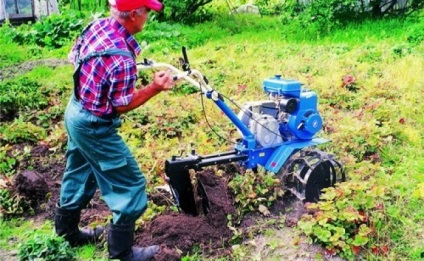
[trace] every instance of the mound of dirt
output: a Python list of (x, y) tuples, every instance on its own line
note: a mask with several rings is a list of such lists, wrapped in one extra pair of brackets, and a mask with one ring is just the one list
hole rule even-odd
[[(9, 189), (17, 193), (26, 200), (34, 211), (34, 215), (27, 217), (42, 222), (45, 220), (53, 220), (56, 205), (59, 199), (61, 180), (66, 164), (64, 155), (59, 156), (54, 154), (50, 149), (48, 145), (40, 145), (33, 147), (30, 153), (32, 158), (20, 161), (19, 164), (17, 174), (14, 179), (13, 186)], [(81, 220), (81, 226), (86, 226), (94, 222), (99, 223), (104, 222), (111, 213), (105, 204), (100, 198), (100, 193), (98, 191), (85, 209), (82, 211)], [(24, 143), (21, 147), (27, 146)], [(17, 147), (15, 149), (19, 150), (21, 148)]]
[(221, 255), (229, 254), (225, 250), (232, 235), (232, 233), (227, 226), (227, 215), (234, 213), (233, 201), (229, 195), (225, 178), (216, 176), (213, 170), (205, 170), (197, 174), (197, 180), (202, 183), (209, 202), (209, 212), (205, 215), (193, 216), (181, 213), (169, 213), (158, 216), (144, 226), (136, 235), (136, 243), (141, 246), (156, 245), (160, 245), (161, 249), (155, 256), (155, 260), (180, 260), (181, 256), (180, 253), (189, 253), (195, 245), (203, 252), (208, 254)]
[(15, 185), (17, 190), (20, 195), (24, 197), (29, 202), (31, 207), (35, 208), (43, 202), (45, 201), (47, 193), (49, 192), (48, 185), (44, 177), (37, 172), (33, 170), (25, 170), (15, 176)]

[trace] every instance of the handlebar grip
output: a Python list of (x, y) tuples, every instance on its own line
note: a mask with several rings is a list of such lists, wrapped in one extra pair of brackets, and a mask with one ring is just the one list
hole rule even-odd
[(189, 64), (187, 63), (189, 63), (187, 54), (186, 49), (187, 48), (183, 46), (182, 49), (183, 56), (185, 63)]
[(190, 69), (190, 67), (187, 54), (186, 49), (187, 48), (183, 46), (182, 48), (182, 52), (184, 61), (184, 65), (183, 63), (182, 67), (184, 71), (189, 71)]

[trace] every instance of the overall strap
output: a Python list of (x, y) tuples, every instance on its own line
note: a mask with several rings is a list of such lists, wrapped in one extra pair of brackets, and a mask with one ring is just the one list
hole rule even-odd
[(121, 49), (115, 48), (112, 48), (101, 51), (96, 51), (88, 54), (83, 58), (79, 59), (77, 62), (77, 64), (82, 64), (86, 62), (92, 58), (96, 57), (107, 56), (119, 55), (128, 57), (133, 58), (135, 58), (133, 54), (129, 51)]
[(82, 65), (91, 59), (96, 57), (109, 56), (117, 55), (129, 57), (133, 59), (135, 59), (135, 57), (133, 53), (129, 51), (121, 49), (116, 48), (112, 48), (106, 50), (93, 52), (88, 54), (84, 57), (80, 59), (79, 58), (79, 48), (78, 51), (78, 55), (77, 57), (78, 59), (75, 64), (75, 69), (73, 74), (74, 88), (74, 92), (76, 99), (80, 98), (77, 91), (80, 81), (80, 73)]
[(95, 21), (92, 21), (84, 28), (79, 37), (76, 44), (75, 65), (77, 68), (77, 62), (79, 61), (80, 51), (82, 45), (83, 39), (84, 39), (86, 34), (90, 28), (91, 28)]

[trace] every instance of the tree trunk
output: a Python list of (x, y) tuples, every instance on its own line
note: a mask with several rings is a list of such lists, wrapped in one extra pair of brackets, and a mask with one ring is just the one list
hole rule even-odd
[(380, 6), (381, 0), (371, 0), (370, 3), (371, 10), (371, 14), (373, 18), (380, 18), (382, 15), (381, 7)]

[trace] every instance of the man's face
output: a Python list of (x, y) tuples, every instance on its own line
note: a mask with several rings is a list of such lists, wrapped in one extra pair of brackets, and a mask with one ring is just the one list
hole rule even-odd
[(134, 29), (134, 33), (137, 33), (142, 31), (145, 23), (147, 21), (149, 12), (151, 10), (145, 7), (140, 8), (142, 9), (132, 11), (131, 15), (133, 18)]

